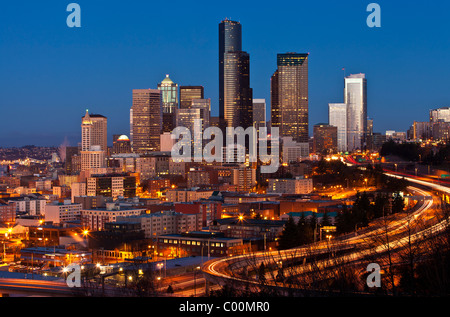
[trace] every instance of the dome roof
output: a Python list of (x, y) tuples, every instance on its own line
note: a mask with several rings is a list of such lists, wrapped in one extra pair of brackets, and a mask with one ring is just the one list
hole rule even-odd
[(166, 76), (166, 78), (161, 82), (163, 83), (172, 84), (173, 82), (169, 77), (168, 73)]
[(129, 140), (128, 136), (124, 135), (122, 135), (116, 140), (121, 141), (129, 141)]

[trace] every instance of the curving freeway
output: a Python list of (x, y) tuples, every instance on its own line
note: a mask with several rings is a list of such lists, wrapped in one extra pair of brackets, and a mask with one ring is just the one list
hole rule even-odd
[[(293, 249), (281, 251), (263, 252), (220, 259), (207, 262), (202, 268), (205, 278), (211, 283), (223, 285), (233, 283), (233, 285), (251, 285), (258, 287), (260, 283), (256, 276), (258, 275), (257, 270), (261, 263), (273, 269), (266, 274), (266, 284), (272, 287), (283, 288), (277, 281), (275, 272), (280, 268), (279, 264), (286, 260), (296, 264), (291, 269), (291, 273), (300, 274), (307, 271), (307, 259), (312, 256), (319, 256), (329, 254), (332, 249), (332, 261), (325, 257), (318, 265), (324, 268), (341, 261), (349, 261), (353, 262), (363, 260), (367, 255), (380, 254), (389, 250), (399, 249), (407, 243), (413, 243), (427, 236), (441, 233), (448, 225), (448, 219), (441, 220), (423, 227), (408, 235), (408, 231), (413, 222), (424, 224), (427, 219), (438, 219), (434, 217), (439, 201), (432, 192), (411, 185), (408, 189), (416, 195), (424, 197), (416, 206), (414, 210), (405, 217), (393, 220), (388, 223), (382, 220), (376, 222), (366, 229), (355, 234), (338, 237), (331, 242), (327, 241)], [(388, 176), (402, 178), (432, 190), (436, 190), (450, 194), (450, 188), (445, 186), (410, 177), (406, 177), (392, 173), (386, 173)], [(389, 244), (380, 242), (387, 236), (389, 236)], [(293, 287), (304, 288), (301, 284)], [(376, 244), (372, 243), (379, 238)], [(294, 285), (289, 285), (290, 290)]]

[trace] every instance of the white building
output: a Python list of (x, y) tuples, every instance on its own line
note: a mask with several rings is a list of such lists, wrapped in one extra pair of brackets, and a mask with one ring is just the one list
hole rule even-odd
[(363, 149), (365, 144), (365, 137), (367, 129), (367, 82), (364, 74), (356, 74), (345, 77), (344, 102), (347, 106), (347, 143), (348, 151), (353, 151), (359, 149)]
[(105, 158), (105, 152), (101, 150), (100, 146), (92, 146), (89, 150), (85, 151), (81, 151), (81, 171), (85, 171), (93, 169), (105, 168), (106, 163)]
[(4, 199), (8, 202), (6, 203), (11, 203), (15, 204), (16, 212), (21, 213), (25, 213), (28, 215), (44, 215), (47, 202), (45, 199), (42, 199), (30, 197), (22, 197), (18, 198), (12, 198)]
[(344, 103), (329, 103), (329, 125), (337, 127), (337, 146), (339, 152), (347, 152), (347, 105)]
[(57, 202), (50, 204), (46, 205), (45, 212), (45, 220), (46, 222), (50, 221), (56, 224), (68, 222), (79, 221), (80, 219), (82, 204), (72, 204), (70, 200), (66, 200), (62, 203), (57, 203)]

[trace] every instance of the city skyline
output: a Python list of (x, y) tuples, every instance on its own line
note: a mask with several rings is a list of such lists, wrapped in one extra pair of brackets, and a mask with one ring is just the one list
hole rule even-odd
[(85, 0), (67, 4), (49, 0), (43, 4), (5, 3), (0, 12), (0, 102), (2, 119), (0, 138), (0, 297), (138, 297), (168, 300), (168, 308), (181, 312), (249, 312), (289, 310), (288, 305), (271, 306), (276, 298), (294, 298), (291, 304), (298, 307), (298, 298), (423, 298), (449, 295), (450, 223), (450, 113), (447, 71), (450, 40), (435, 30), (446, 30), (448, 3), (408, 3), (408, 7), (383, 0), (376, 4), (352, 0), (342, 3), (229, 1), (222, 3), (201, 1), (191, 2), (108, 1), (107, 5)]
[[(445, 93), (445, 75), (440, 71), (449, 62), (443, 59), (449, 43), (444, 37), (432, 42), (428, 35), (439, 22), (425, 17), (420, 24), (410, 22), (422, 15), (413, 8), (406, 8), (380, 1), (383, 11), (383, 25), (380, 29), (367, 27), (364, 21), (367, 17), (366, 4), (329, 4), (322, 6), (307, 3), (305, 19), (294, 19), (289, 13), (285, 22), (275, 17), (270, 29), (264, 23), (268, 9), (249, 3), (242, 4), (241, 10), (227, 9), (217, 14), (209, 14), (201, 20), (187, 19), (182, 30), (175, 25), (160, 29), (164, 23), (159, 18), (150, 23), (137, 24), (129, 17), (131, 9), (125, 9), (122, 14), (112, 7), (102, 14), (103, 21), (96, 21), (95, 15), (106, 9), (98, 5), (80, 2), (83, 12), (83, 26), (78, 30), (72, 30), (52, 15), (60, 15), (63, 22), (66, 16), (65, 7), (54, 2), (43, 12), (40, 27), (32, 29), (37, 17), (21, 12), (17, 21), (2, 15), (2, 20), (13, 33), (2, 32), (0, 46), (6, 57), (0, 63), (8, 76), (2, 78), (0, 91), (5, 116), (11, 117), (18, 108), (23, 114), (20, 127), (7, 121), (3, 126), (0, 142), (1, 146), (46, 145), (60, 145), (66, 137), (73, 147), (79, 140), (78, 122), (64, 118), (78, 116), (87, 108), (108, 117), (108, 144), (112, 145), (112, 134), (128, 134), (128, 121), (123, 119), (131, 105), (131, 89), (155, 89), (167, 73), (179, 85), (201, 85), (205, 87), (205, 98), (211, 98), (212, 116), (219, 115), (217, 54), (218, 48), (217, 24), (227, 17), (243, 24), (243, 38), (244, 48), (251, 58), (251, 85), (254, 98), (264, 99), (270, 104), (270, 77), (276, 67), (276, 55), (285, 51), (310, 52), (310, 136), (314, 124), (326, 121), (329, 104), (341, 99), (345, 74), (365, 73), (370, 83), (368, 90), (369, 116), (374, 119), (374, 131), (383, 132), (387, 130), (406, 131), (414, 121), (426, 121), (430, 109), (446, 106), (448, 102)], [(427, 76), (438, 76), (437, 84), (421, 83), (421, 91), (428, 92), (419, 96), (414, 94), (418, 84), (410, 79), (413, 73), (426, 70)], [(421, 12), (445, 12), (446, 3), (427, 4)], [(425, 53), (431, 57), (425, 69), (412, 63)], [(112, 19), (125, 18), (126, 25), (119, 26), (106, 23), (107, 16)], [(18, 15), (20, 8), (14, 4), (7, 4), (5, 12)], [(311, 25), (311, 34), (298, 36), (296, 30)], [(400, 32), (407, 32), (400, 41), (394, 36)], [(185, 8), (180, 5), (175, 11), (178, 17)], [(349, 37), (344, 39), (338, 34), (345, 29)], [(23, 37), (18, 44), (10, 34)], [(29, 88), (29, 94), (21, 94), (24, 85)], [(209, 9), (204, 8), (192, 16), (204, 13)], [(410, 43), (413, 38), (416, 44), (413, 51)], [(150, 28), (155, 36), (145, 35)], [(30, 11), (38, 5), (29, 3)], [(405, 16), (409, 16), (410, 24), (406, 23)], [(131, 41), (129, 34), (135, 32)]]

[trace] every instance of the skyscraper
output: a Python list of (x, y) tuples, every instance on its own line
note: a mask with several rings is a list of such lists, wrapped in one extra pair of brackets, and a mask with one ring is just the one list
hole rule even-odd
[(347, 145), (350, 152), (358, 149), (363, 150), (366, 146), (367, 116), (367, 82), (364, 74), (356, 74), (345, 77), (344, 102), (347, 106)]
[(202, 86), (180, 86), (180, 108), (190, 108), (192, 104), (192, 100), (197, 99), (204, 99), (204, 87)]
[(347, 105), (344, 103), (329, 103), (329, 125), (337, 127), (337, 150), (340, 152), (347, 152)]
[(105, 116), (97, 114), (89, 114), (87, 109), (84, 118), (83, 116), (81, 121), (82, 137), (81, 148), (84, 152), (90, 150), (91, 146), (100, 146), (101, 150), (107, 152), (107, 119)]
[(161, 92), (162, 100), (162, 132), (171, 132), (175, 128), (176, 116), (176, 112), (178, 108), (178, 85), (171, 80), (167, 74), (166, 77), (162, 82), (158, 84), (158, 88)]
[(266, 100), (264, 99), (253, 99), (253, 123), (259, 135), (259, 128), (261, 127), (265, 127), (266, 125)]
[(130, 113), (130, 133), (133, 152), (142, 154), (160, 150), (160, 136), (162, 128), (162, 92), (158, 89), (133, 89), (133, 104)]
[(219, 24), (219, 117), (226, 121), (228, 127), (236, 127), (240, 126), (245, 128), (252, 125), (252, 90), (250, 87), (250, 63), (249, 54), (242, 51), (242, 28), (240, 23), (226, 19)]
[(210, 126), (211, 101), (211, 99), (207, 98), (209, 99), (193, 99), (192, 102), (191, 108), (200, 110), (200, 117), (202, 121), (202, 131)]
[(295, 141), (303, 143), (309, 141), (308, 124), (309, 120), (308, 115), (308, 58), (309, 54), (291, 53), (277, 54), (277, 69), (271, 79), (272, 126), (279, 127), (280, 137), (291, 136)]
[(175, 83), (170, 79), (168, 73), (165, 78), (162, 82), (158, 84), (158, 89), (161, 90), (162, 94), (162, 112), (165, 113), (175, 113), (175, 112), (178, 107), (178, 85)]

